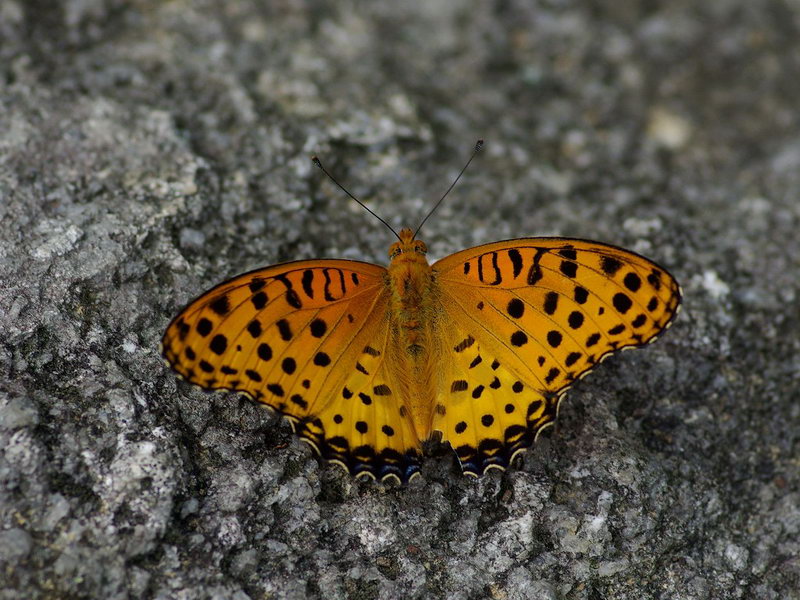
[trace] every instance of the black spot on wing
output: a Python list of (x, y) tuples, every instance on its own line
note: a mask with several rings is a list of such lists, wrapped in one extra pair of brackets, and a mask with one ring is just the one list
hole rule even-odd
[(458, 353), (462, 352), (464, 350), (473, 345), (475, 341), (473, 337), (470, 335), (460, 342), (454, 347), (454, 351)]
[(302, 303), (297, 292), (293, 289), (289, 289), (291, 290), (287, 290), (285, 297), (287, 302), (292, 308), (299, 309), (302, 307)]
[(454, 380), (451, 385), (451, 392), (455, 393), (456, 392), (464, 391), (468, 389), (468, 385), (467, 381), (463, 380)]
[(580, 328), (584, 321), (584, 315), (579, 311), (572, 311), (568, 317), (568, 324), (572, 329), (576, 329)]
[(222, 355), (227, 348), (227, 338), (221, 334), (216, 334), (209, 345), (210, 349), (217, 355)]
[(508, 314), (513, 318), (518, 319), (522, 317), (524, 313), (525, 306), (523, 302), (518, 298), (514, 298), (508, 302), (507, 310)]
[(508, 257), (512, 264), (513, 277), (517, 278), (521, 271), (523, 266), (523, 261), (520, 252), (516, 249), (510, 249), (508, 252)]
[(519, 330), (511, 335), (510, 341), (513, 346), (518, 347), (525, 345), (528, 341), (528, 337), (523, 331)]
[(196, 330), (202, 337), (206, 337), (211, 331), (213, 327), (211, 321), (204, 317), (198, 321), (196, 326)]
[(537, 248), (527, 275), (527, 281), (528, 285), (534, 285), (543, 278), (542, 270), (539, 263), (540, 263), (541, 258), (547, 250), (544, 248)]
[(626, 274), (623, 280), (624, 285), (631, 291), (634, 292), (638, 291), (641, 286), (641, 280), (636, 273), (631, 272)]
[(227, 314), (230, 310), (230, 302), (228, 296), (224, 294), (215, 299), (209, 304), (209, 308), (218, 315), (223, 316)]
[(268, 391), (275, 395), (279, 397), (283, 397), (285, 393), (283, 388), (280, 384), (276, 383), (271, 383), (266, 386)]
[(502, 275), (498, 265), (498, 256), (497, 252), (491, 252), (492, 260), (492, 267), (495, 273), (495, 278), (489, 285), (499, 285), (502, 281)]
[(181, 341), (185, 341), (187, 336), (190, 331), (190, 326), (185, 322), (183, 318), (180, 318), (177, 323), (178, 331), (178, 336)]
[(281, 339), (285, 341), (288, 341), (292, 339), (293, 335), (289, 322), (285, 319), (281, 319), (275, 323), (278, 328)]
[(622, 263), (615, 258), (608, 256), (601, 256), (601, 268), (603, 272), (610, 276), (615, 275), (618, 270), (622, 267)]
[(261, 343), (258, 347), (257, 354), (262, 361), (268, 361), (272, 359), (273, 353), (271, 347), (266, 343)]
[(261, 324), (259, 320), (254, 319), (247, 325), (247, 330), (251, 337), (255, 339), (261, 336), (262, 332), (263, 332)]
[(624, 314), (631, 308), (632, 304), (630, 297), (623, 293), (620, 292), (615, 294), (612, 300), (613, 305), (619, 313)]
[(560, 269), (561, 273), (570, 278), (575, 278), (577, 274), (578, 264), (574, 262), (566, 260), (562, 260), (560, 264)]
[(545, 295), (545, 299), (543, 307), (546, 314), (551, 315), (555, 313), (557, 309), (559, 296), (557, 292), (551, 291)]
[(303, 274), (302, 279), (302, 285), (304, 292), (309, 298), (313, 299), (314, 292), (313, 287), (314, 272), (310, 269), (306, 269)]
[(285, 298), (288, 304), (293, 308), (298, 309), (302, 307), (302, 303), (297, 293), (293, 288), (293, 284), (286, 274), (281, 274), (274, 276), (274, 279), (281, 282), (286, 288)]
[(323, 271), (324, 284), (323, 287), (324, 299), (329, 302), (334, 301), (335, 299), (331, 292), (330, 288), (331, 284), (331, 280), (329, 272), (330, 269), (326, 268)]
[(259, 291), (252, 296), (251, 301), (253, 305), (256, 310), (261, 310), (266, 306), (268, 298), (266, 293), (263, 291)]
[(549, 345), (554, 348), (558, 347), (561, 343), (563, 338), (562, 334), (556, 330), (552, 330), (547, 333), (547, 340)]
[(312, 321), (310, 325), (310, 331), (313, 337), (320, 338), (324, 336), (327, 330), (327, 325), (325, 321), (321, 319), (317, 318)]

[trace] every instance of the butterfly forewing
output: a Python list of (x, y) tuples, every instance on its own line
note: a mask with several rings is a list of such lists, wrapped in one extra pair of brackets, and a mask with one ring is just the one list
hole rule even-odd
[[(324, 354), (327, 347), (349, 328), (353, 329), (365, 325), (347, 321), (354, 308), (370, 307), (380, 295), (383, 269), (376, 266), (346, 261), (327, 261), (323, 267), (316, 261), (290, 263), (248, 273), (227, 281), (194, 300), (169, 324), (162, 341), (162, 351), (169, 364), (188, 381), (207, 389), (230, 389), (245, 392), (293, 416), (302, 416), (307, 412), (299, 403), (295, 409), (287, 404), (289, 391), (298, 393), (313, 361), (330, 364), (333, 358)], [(305, 395), (315, 394), (306, 388)]]

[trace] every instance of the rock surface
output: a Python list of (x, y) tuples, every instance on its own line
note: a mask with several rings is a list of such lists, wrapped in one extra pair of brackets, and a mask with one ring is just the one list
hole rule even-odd
[[(645, 2), (264, 2), (65, 0), (55, 8), (40, 1), (0, 0), (0, 558), (0, 599), (21, 598), (583, 598), (800, 599), (800, 112), (800, 6), (785, 1)], [(422, 233), (435, 257), (498, 238), (556, 234), (598, 239), (638, 250), (670, 268), (685, 287), (685, 310), (672, 329), (653, 347), (615, 357), (571, 391), (554, 435), (527, 454), (518, 469), (474, 480), (463, 477), (447, 451), (426, 460), (421, 477), (405, 488), (356, 481), (334, 466), (322, 465), (270, 414), (234, 396), (209, 396), (178, 382), (158, 357), (158, 341), (168, 321), (189, 298), (237, 272), (284, 260), (322, 256), (383, 262), (392, 235), (315, 171), (308, 158), (316, 152), (347, 186), (396, 227), (416, 224), (452, 179), (477, 137), (487, 138), (486, 150)]]

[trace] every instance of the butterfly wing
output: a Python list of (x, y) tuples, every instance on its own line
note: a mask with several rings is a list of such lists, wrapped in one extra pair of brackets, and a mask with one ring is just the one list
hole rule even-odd
[[(389, 402), (372, 402), (374, 395), (391, 396), (392, 383), (384, 359), (389, 338), (386, 269), (373, 264), (342, 260), (315, 260), (287, 263), (253, 271), (224, 282), (191, 302), (169, 325), (162, 339), (162, 354), (170, 366), (187, 381), (208, 390), (224, 389), (240, 392), (278, 411), (291, 422), (296, 433), (322, 456), (345, 467), (353, 474), (406, 481), (417, 471), (419, 440), (410, 422), (399, 413), (400, 399), (388, 398)], [(394, 400), (398, 410), (388, 410)]]
[(449, 331), (448, 353), (432, 428), (442, 432), (443, 439), (451, 443), (467, 473), (479, 475), (491, 467), (504, 468), (518, 452), (528, 447), (543, 428), (554, 423), (560, 398), (573, 382), (584, 376), (612, 352), (649, 343), (670, 325), (680, 306), (681, 290), (675, 279), (663, 268), (636, 253), (603, 243), (567, 238), (531, 238), (492, 243), (453, 254), (432, 265), (441, 293), (441, 310), (453, 324)]

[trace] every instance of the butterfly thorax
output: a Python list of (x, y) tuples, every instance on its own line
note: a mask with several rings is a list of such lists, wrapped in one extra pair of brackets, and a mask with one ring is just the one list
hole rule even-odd
[(392, 262), (388, 268), (391, 292), (391, 309), (393, 318), (399, 329), (398, 333), (403, 347), (410, 356), (418, 356), (426, 350), (426, 338), (423, 325), (426, 321), (425, 307), (431, 303), (425, 299), (429, 298), (432, 281), (431, 269), (425, 256), (427, 248), (423, 241), (413, 239), (413, 232), (407, 228), (400, 231), (400, 241), (393, 244), (388, 252)]

